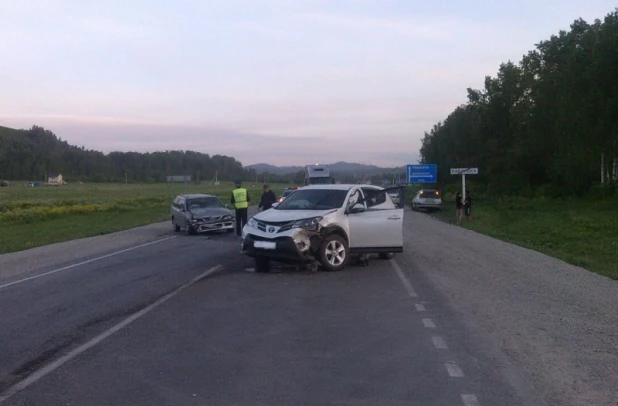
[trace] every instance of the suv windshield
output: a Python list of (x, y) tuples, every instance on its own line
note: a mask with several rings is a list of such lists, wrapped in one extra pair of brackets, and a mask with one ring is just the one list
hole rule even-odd
[(283, 197), (287, 197), (289, 195), (294, 191), (297, 189), (287, 189), (289, 190), (284, 190), (281, 196)]
[(215, 197), (202, 197), (200, 198), (193, 198), (187, 200), (187, 208), (190, 210), (198, 209), (213, 208), (219, 208), (224, 207), (220, 200)]
[(291, 194), (280, 204), (275, 208), (278, 210), (323, 210), (334, 209), (342, 207), (348, 192), (347, 190), (319, 189), (300, 189)]

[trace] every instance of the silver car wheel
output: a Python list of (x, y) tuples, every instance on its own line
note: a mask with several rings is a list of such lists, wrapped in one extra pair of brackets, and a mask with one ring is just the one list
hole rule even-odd
[(329, 242), (325, 250), (326, 258), (329, 263), (334, 266), (338, 266), (342, 264), (345, 260), (345, 246), (340, 242), (335, 240)]

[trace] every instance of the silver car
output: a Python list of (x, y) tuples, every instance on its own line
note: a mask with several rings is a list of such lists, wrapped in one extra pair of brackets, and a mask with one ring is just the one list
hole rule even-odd
[(433, 189), (422, 189), (416, 193), (412, 201), (412, 210), (417, 211), (421, 209), (430, 209), (439, 210), (441, 207), (442, 199), (439, 190)]
[(207, 194), (189, 194), (177, 196), (174, 200), (171, 207), (171, 218), (174, 231), (178, 232), (182, 229), (189, 235), (193, 234), (219, 230), (225, 230), (229, 233), (234, 232), (235, 222), (235, 217), (229, 209), (227, 205), (224, 205), (218, 197)]

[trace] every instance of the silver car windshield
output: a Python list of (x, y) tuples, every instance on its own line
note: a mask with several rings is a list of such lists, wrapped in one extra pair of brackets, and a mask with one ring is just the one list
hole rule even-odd
[(187, 208), (190, 210), (198, 209), (215, 208), (219, 208), (224, 207), (222, 203), (218, 198), (214, 197), (205, 197), (201, 198), (193, 198), (187, 200)]

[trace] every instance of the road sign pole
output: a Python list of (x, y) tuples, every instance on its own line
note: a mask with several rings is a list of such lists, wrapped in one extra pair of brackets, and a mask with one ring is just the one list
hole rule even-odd
[(462, 200), (465, 199), (466, 194), (465, 193), (465, 174), (462, 174)]

